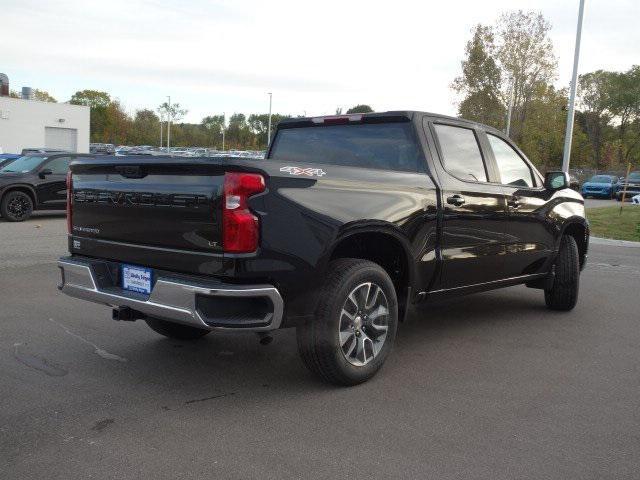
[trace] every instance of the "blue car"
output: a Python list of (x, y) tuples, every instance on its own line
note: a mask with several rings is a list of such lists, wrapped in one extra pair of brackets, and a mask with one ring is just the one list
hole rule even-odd
[(611, 175), (595, 175), (582, 185), (581, 191), (582, 195), (586, 198), (590, 196), (595, 197), (613, 199), (615, 196), (617, 189), (618, 177)]

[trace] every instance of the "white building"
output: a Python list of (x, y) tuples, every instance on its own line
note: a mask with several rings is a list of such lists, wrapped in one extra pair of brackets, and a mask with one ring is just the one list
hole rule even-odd
[(23, 148), (52, 148), (81, 153), (89, 153), (90, 117), (90, 107), (60, 103), (53, 103), (0, 96), (0, 151), (7, 153), (20, 153)]

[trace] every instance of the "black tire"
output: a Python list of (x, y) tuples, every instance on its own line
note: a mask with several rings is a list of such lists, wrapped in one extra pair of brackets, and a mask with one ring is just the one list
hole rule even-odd
[[(338, 259), (330, 263), (328, 276), (320, 293), (318, 306), (314, 320), (308, 324), (297, 328), (297, 337), (298, 349), (304, 364), (315, 374), (326, 382), (338, 385), (349, 386), (364, 382), (374, 376), (381, 367), (392, 349), (398, 324), (398, 303), (394, 286), (387, 272), (377, 264), (370, 261), (359, 259)], [(340, 338), (341, 334), (351, 334), (340, 330), (345, 318), (342, 313), (350, 294), (370, 282), (370, 288), (376, 288), (376, 294), (383, 293), (382, 299), (387, 305), (386, 314), (376, 313), (375, 318), (384, 317), (386, 328), (384, 338), (380, 342), (381, 335), (375, 323), (373, 311), (366, 312), (358, 322), (362, 329), (356, 328), (352, 341), (356, 343), (361, 339), (363, 347), (362, 351), (366, 352), (365, 341), (370, 341), (370, 357), (367, 361), (367, 353), (363, 354), (364, 365), (353, 365), (354, 358), (347, 360), (348, 352), (344, 352), (343, 348), (350, 349), (346, 342), (341, 346)], [(364, 298), (365, 309), (370, 294), (367, 288)], [(379, 352), (374, 353), (374, 342)], [(354, 303), (355, 309), (360, 308)]]
[(145, 321), (151, 329), (160, 334), (169, 338), (183, 340), (193, 340), (198, 339), (209, 333), (209, 330), (202, 329), (198, 328), (153, 318), (147, 318)]
[(27, 193), (20, 191), (11, 191), (5, 194), (0, 205), (0, 212), (5, 220), (12, 222), (19, 222), (27, 220), (31, 215), (33, 211), (33, 202), (31, 198)]
[(545, 289), (545, 300), (547, 307), (553, 310), (566, 311), (572, 310), (575, 306), (578, 298), (580, 269), (579, 264), (579, 254), (577, 245), (575, 240), (572, 236), (564, 235), (561, 240), (559, 252), (554, 265), (555, 269), (555, 276), (552, 288)]

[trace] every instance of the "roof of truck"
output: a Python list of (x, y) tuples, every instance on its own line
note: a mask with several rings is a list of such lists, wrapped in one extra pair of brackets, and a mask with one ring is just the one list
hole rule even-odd
[(402, 116), (411, 121), (415, 115), (427, 116), (438, 119), (454, 121), (458, 123), (464, 123), (500, 133), (497, 129), (488, 125), (466, 119), (430, 112), (407, 110), (400, 110), (396, 111), (376, 112), (362, 114), (361, 113), (307, 117), (301, 117), (289, 118), (281, 120), (278, 125), (287, 126), (299, 125), (311, 123), (318, 123), (322, 119), (332, 119), (347, 118), (351, 116), (358, 115), (364, 118), (382, 118), (386, 117), (398, 119)]

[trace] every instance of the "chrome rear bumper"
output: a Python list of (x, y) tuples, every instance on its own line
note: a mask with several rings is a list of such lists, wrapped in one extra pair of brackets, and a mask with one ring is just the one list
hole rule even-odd
[(171, 275), (158, 272), (150, 296), (125, 290), (118, 286), (118, 263), (73, 256), (61, 258), (58, 262), (61, 273), (61, 282), (58, 287), (64, 293), (70, 296), (116, 308), (126, 307), (147, 316), (209, 330), (242, 331), (267, 331), (279, 328), (283, 318), (283, 301), (277, 289), (270, 285), (236, 285), (226, 284), (213, 280)]

